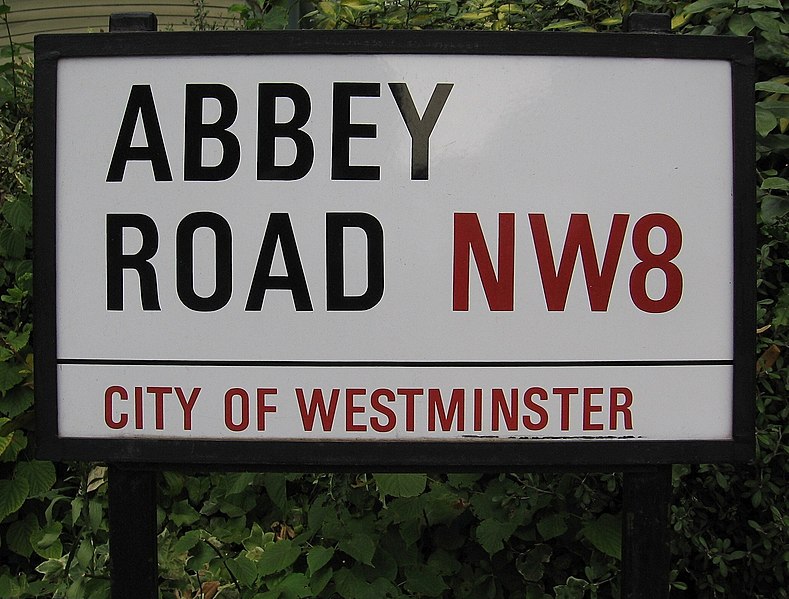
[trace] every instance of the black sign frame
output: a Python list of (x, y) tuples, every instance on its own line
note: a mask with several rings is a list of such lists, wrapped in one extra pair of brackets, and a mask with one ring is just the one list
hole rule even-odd
[[(159, 467), (197, 465), (227, 468), (310, 469), (374, 468), (384, 470), (504, 470), (528, 467), (618, 468), (649, 464), (739, 462), (754, 456), (755, 293), (754, 255), (756, 246), (754, 178), (754, 66), (752, 41), (748, 38), (672, 35), (648, 33), (610, 34), (491, 32), (334, 32), (302, 31), (294, 32), (192, 32), (43, 35), (36, 37), (35, 58), (35, 316), (37, 444), (41, 459), (145, 463)], [(733, 434), (730, 440), (711, 441), (573, 440), (419, 441), (268, 441), (63, 438), (58, 434), (56, 285), (56, 150), (58, 60), (65, 58), (108, 56), (167, 56), (269, 54), (459, 54), (618, 57), (725, 60), (731, 64), (733, 88), (733, 193), (734, 285)], [(354, 363), (337, 363), (337, 367), (353, 367)]]

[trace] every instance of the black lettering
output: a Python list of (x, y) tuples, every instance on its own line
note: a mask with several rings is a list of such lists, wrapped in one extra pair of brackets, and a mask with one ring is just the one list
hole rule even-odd
[(380, 166), (364, 166), (350, 165), (350, 138), (376, 138), (377, 128), (375, 124), (350, 123), (351, 97), (380, 97), (380, 83), (351, 83), (335, 82), (333, 89), (332, 159), (331, 176), (333, 180), (380, 180)]
[[(383, 229), (379, 221), (369, 213), (326, 213), (326, 281), (327, 309), (331, 311), (358, 311), (370, 309), (379, 303), (382, 298), (384, 290), (384, 252)], [(344, 288), (344, 242), (343, 237), (344, 229), (350, 227), (360, 228), (365, 232), (367, 239), (367, 289), (361, 296), (346, 296)]]
[[(130, 92), (113, 153), (107, 177), (107, 182), (118, 182), (123, 180), (126, 165), (128, 161), (151, 161), (155, 181), (173, 181), (150, 85), (133, 85)], [(148, 145), (131, 147), (137, 121), (138, 115), (141, 117), (146, 139)]]
[[(177, 293), (182, 303), (188, 308), (195, 311), (206, 312), (219, 310), (227, 304), (232, 294), (232, 234), (228, 222), (218, 214), (210, 212), (196, 212), (188, 215), (179, 223), (176, 234), (176, 273)], [(215, 288), (213, 293), (206, 297), (197, 295), (194, 289), (194, 234), (198, 228), (207, 228), (212, 230), (215, 237)]]
[[(238, 108), (237, 99), (231, 88), (221, 84), (187, 84), (185, 94), (184, 169), (184, 179), (188, 181), (219, 181), (229, 179), (236, 171), (240, 162), (240, 145), (238, 139), (228, 129), (236, 119)], [(217, 139), (222, 145), (222, 157), (218, 165), (206, 166), (202, 164), (203, 140), (208, 138)], [(216, 99), (220, 104), (220, 115), (215, 123), (203, 123), (203, 112), (204, 100), (209, 98)]]
[[(149, 261), (158, 251), (158, 232), (154, 221), (145, 214), (108, 214), (106, 218), (107, 301), (107, 310), (123, 310), (123, 271), (127, 269), (137, 271), (140, 283), (141, 303), (143, 310), (160, 311), (155, 267)], [(136, 254), (123, 254), (123, 232), (124, 228), (136, 228), (142, 236), (142, 246)]]
[[(305, 176), (311, 169), (314, 158), (314, 146), (311, 138), (302, 128), (308, 121), (311, 110), (310, 98), (305, 88), (293, 83), (260, 83), (258, 93), (258, 143), (257, 180), (296, 180)], [(284, 137), (291, 139), (295, 143), (296, 156), (292, 165), (275, 165), (275, 139)], [(294, 106), (294, 115), (290, 121), (281, 123), (276, 122), (276, 100), (281, 97), (290, 99)]]
[(452, 83), (437, 83), (421, 118), (418, 113), (406, 83), (389, 83), (389, 87), (406, 125), (412, 139), (411, 154), (411, 180), (428, 180), (429, 148), (429, 139), (439, 116), (446, 102), (453, 85)]
[[(266, 290), (271, 289), (283, 289), (291, 291), (296, 311), (312, 311), (312, 305), (290, 218), (287, 213), (272, 213), (269, 218), (259, 254), (245, 310), (250, 311), (261, 310)], [(287, 275), (271, 275), (271, 269), (278, 240), (280, 244), (285, 264)]]

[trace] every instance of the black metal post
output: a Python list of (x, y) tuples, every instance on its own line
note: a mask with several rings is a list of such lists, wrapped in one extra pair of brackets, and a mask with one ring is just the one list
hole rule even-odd
[[(111, 565), (111, 599), (124, 599), (154, 598), (158, 596), (158, 557), (156, 511), (157, 502), (156, 473), (133, 466), (110, 464), (108, 480), (110, 561)], [(116, 13), (111, 15), (109, 21), (110, 32), (134, 32), (157, 31), (158, 23), (155, 13)]]
[(158, 21), (156, 15), (150, 12), (132, 12), (130, 13), (114, 13), (110, 15), (109, 22), (109, 29), (111, 33), (116, 32), (128, 32), (139, 31), (146, 32), (157, 31), (158, 25)]
[(671, 15), (666, 13), (653, 13), (633, 12), (626, 16), (624, 24), (624, 30), (628, 32), (655, 33), (670, 33), (671, 29)]
[(622, 583), (621, 599), (668, 599), (669, 590), (670, 549), (669, 544), (668, 515), (671, 496), (671, 477), (672, 469), (670, 465), (658, 465), (631, 472), (624, 472), (623, 497)]
[(154, 598), (158, 596), (158, 568), (156, 506), (156, 473), (122, 465), (109, 465), (109, 531), (111, 566), (111, 599), (127, 599)]
[[(621, 599), (669, 599), (669, 588), (670, 552), (668, 530), (668, 515), (671, 497), (672, 465), (656, 465), (636, 471), (624, 472), (623, 490), (622, 577)], [(671, 15), (662, 13), (647, 13), (633, 12), (626, 16), (623, 29), (628, 32), (662, 34), (671, 33)]]

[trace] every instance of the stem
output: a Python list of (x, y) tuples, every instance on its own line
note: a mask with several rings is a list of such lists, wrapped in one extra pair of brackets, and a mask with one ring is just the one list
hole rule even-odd
[(211, 543), (209, 539), (204, 539), (204, 542), (210, 546), (218, 556), (221, 560), (225, 568), (229, 574), (240, 596), (243, 593), (238, 580), (230, 568), (229, 568), (225, 557), (218, 548)]

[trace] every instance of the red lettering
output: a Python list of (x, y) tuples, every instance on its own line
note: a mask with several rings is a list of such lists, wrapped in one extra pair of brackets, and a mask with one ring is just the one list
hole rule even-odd
[(548, 394), (545, 389), (538, 387), (534, 387), (527, 389), (524, 393), (523, 398), (526, 408), (537, 414), (539, 418), (536, 422), (532, 420), (531, 415), (524, 415), (522, 420), (525, 428), (533, 431), (542, 430), (548, 423), (548, 412), (540, 405), (536, 403), (533, 398), (536, 396), (538, 400), (545, 401), (548, 399)]
[[(614, 387), (610, 389), (610, 409), (609, 413), (610, 421), (610, 430), (617, 430), (618, 420), (619, 413), (623, 416), (623, 422), (625, 430), (632, 430), (632, 415), (630, 410), (633, 400), (633, 393), (628, 387)], [(624, 401), (619, 404), (619, 397), (623, 397)]]
[(578, 394), (579, 388), (555, 388), (551, 391), (556, 395), (559, 395), (561, 402), (560, 427), (562, 431), (568, 431), (570, 427), (569, 420), (570, 422), (570, 399), (572, 395)]
[(135, 412), (135, 429), (143, 429), (143, 387), (134, 387), (135, 397), (135, 404), (134, 408)]
[(602, 266), (598, 262), (588, 214), (575, 214), (571, 215), (558, 270), (556, 270), (551, 243), (544, 214), (528, 214), (547, 307), (549, 311), (564, 311), (571, 281), (578, 255), (580, 252), (590, 306), (593, 311), (603, 311), (607, 310), (629, 218), (628, 214), (614, 214)]
[(164, 426), (164, 396), (173, 392), (172, 387), (162, 387), (156, 386), (154, 387), (148, 387), (146, 391), (154, 395), (155, 401), (155, 428), (158, 430), (163, 430)]
[(113, 417), (113, 397), (117, 395), (120, 400), (128, 400), (128, 394), (124, 387), (118, 386), (111, 386), (105, 390), (104, 401), (105, 408), (104, 412), (105, 424), (110, 428), (116, 430), (123, 428), (128, 424), (128, 415), (124, 413), (119, 414), (119, 417), (116, 421)]
[(499, 213), (498, 261), (498, 277), (494, 269), (477, 213), (455, 213), (454, 218), (453, 274), (453, 311), (469, 311), (470, 252), (473, 253), (480, 279), (491, 311), (513, 311), (514, 301), (515, 213)]
[(478, 388), (474, 388), (474, 396), (473, 400), (474, 404), (474, 417), (473, 430), (477, 432), (482, 430), (482, 402), (483, 398), (482, 393), (482, 389)]
[(354, 423), (354, 414), (364, 413), (365, 410), (363, 406), (355, 406), (354, 401), (355, 397), (366, 394), (366, 389), (346, 389), (345, 397), (346, 403), (346, 431), (351, 432), (364, 432), (367, 430), (367, 426), (363, 424), (358, 424)]
[(397, 395), (404, 395), (406, 400), (406, 431), (410, 432), (414, 432), (414, 405), (415, 397), (423, 395), (425, 391), (422, 389), (408, 388), (397, 388)]
[(307, 406), (303, 389), (295, 388), (300, 414), (305, 432), (312, 431), (313, 429), (316, 413), (320, 415), (321, 424), (324, 432), (331, 431), (338, 403), (340, 390), (335, 388), (331, 390), (331, 397), (328, 409), (324, 400), (322, 389), (313, 389), (309, 406)]
[(601, 412), (603, 409), (602, 405), (592, 404), (592, 395), (602, 395), (604, 389), (600, 388), (583, 388), (583, 430), (603, 430), (603, 424), (591, 422), (591, 415), (594, 413)]
[(373, 409), (387, 417), (386, 424), (381, 424), (381, 420), (377, 417), (371, 417), (370, 422), (371, 427), (377, 432), (389, 432), (394, 429), (396, 421), (396, 416), (393, 410), (380, 402), (382, 398), (390, 402), (395, 400), (395, 395), (390, 389), (376, 389), (371, 396), (371, 405)]
[[(634, 227), (632, 242), (634, 251), (640, 262), (633, 269), (630, 276), (630, 292), (633, 303), (641, 310), (648, 313), (665, 313), (677, 306), (681, 298), (683, 289), (683, 278), (681, 270), (671, 261), (678, 256), (682, 246), (682, 233), (679, 224), (667, 214), (648, 214), (641, 218)], [(647, 274), (654, 269), (663, 271), (665, 278), (665, 290), (662, 298), (654, 300), (648, 296), (646, 288)], [(649, 245), (649, 235), (653, 228), (662, 228), (665, 234), (666, 242), (664, 250), (658, 254), (653, 253)]]
[(176, 386), (175, 391), (184, 413), (184, 425), (183, 423), (184, 430), (191, 430), (191, 414), (201, 389), (202, 388), (193, 388), (188, 401), (183, 392), (182, 388)]
[(428, 389), (428, 431), (436, 431), (436, 417), (437, 415), (442, 431), (448, 431), (452, 430), (452, 421), (456, 420), (456, 431), (464, 431), (465, 390), (461, 388), (452, 389), (449, 408), (445, 410), (443, 401), (440, 389), (434, 388)]
[(277, 388), (258, 388), (256, 392), (257, 406), (257, 431), (266, 431), (265, 421), (267, 413), (273, 413), (277, 411), (276, 406), (266, 404), (266, 397), (269, 395), (277, 395)]
[[(235, 432), (245, 431), (249, 425), (249, 413), (250, 409), (249, 402), (249, 396), (246, 390), (239, 388), (231, 388), (226, 393), (224, 398), (225, 418), (225, 424), (228, 429)], [(233, 416), (233, 400), (236, 396), (241, 399), (241, 419), (239, 423), (235, 423)]]
[(507, 406), (506, 398), (503, 389), (495, 388), (492, 391), (492, 427), (493, 431), (498, 431), (500, 418), (503, 417), (508, 431), (517, 430), (518, 426), (517, 420), (518, 414), (518, 389), (511, 389), (510, 406)]

